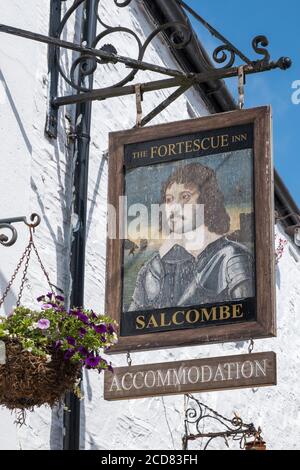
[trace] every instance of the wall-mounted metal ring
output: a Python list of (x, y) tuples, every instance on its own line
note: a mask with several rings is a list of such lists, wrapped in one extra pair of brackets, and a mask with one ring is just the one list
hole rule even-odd
[(30, 216), (31, 223), (28, 222), (26, 218), (25, 218), (24, 222), (27, 226), (31, 228), (35, 228), (39, 225), (41, 221), (41, 217), (38, 214), (34, 213)]

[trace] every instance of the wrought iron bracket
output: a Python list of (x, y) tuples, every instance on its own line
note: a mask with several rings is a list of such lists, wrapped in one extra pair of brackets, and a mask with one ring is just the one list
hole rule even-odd
[(2, 219), (0, 221), (0, 230), (7, 229), (11, 232), (9, 236), (0, 233), (0, 244), (7, 247), (14, 245), (18, 237), (18, 233), (16, 229), (13, 224), (22, 222), (29, 227), (33, 228), (33, 229), (39, 225), (41, 221), (40, 215), (33, 213), (30, 217), (30, 223), (25, 216), (12, 218)]
[(235, 413), (233, 418), (229, 419), (202, 403), (190, 394), (186, 394), (185, 399), (187, 402), (185, 413), (185, 433), (182, 440), (182, 444), (183, 450), (187, 450), (189, 441), (201, 440), (201, 449), (207, 450), (210, 444), (217, 439), (223, 439), (227, 447), (229, 447), (229, 440), (236, 441), (239, 443), (241, 449), (247, 448), (247, 439), (252, 438), (261, 439), (261, 428), (256, 429), (253, 423), (248, 424), (244, 423), (240, 417)]
[[(172, 94), (142, 120), (141, 125), (146, 124), (192, 86), (211, 80), (224, 79), (239, 76), (239, 70), (243, 67), (244, 76), (251, 74), (265, 72), (278, 68), (282, 70), (288, 69), (293, 63), (289, 58), (283, 57), (276, 61), (271, 61), (267, 47), (269, 43), (265, 36), (258, 36), (253, 39), (252, 43), (253, 51), (261, 57), (255, 60), (251, 60), (188, 5), (183, 0), (174, 0), (186, 13), (190, 15), (222, 43), (212, 53), (212, 62), (207, 62), (207, 71), (200, 74), (194, 73), (185, 73), (181, 70), (175, 70), (145, 61), (144, 57), (149, 45), (158, 35), (162, 34), (169, 42), (173, 48), (183, 49), (188, 45), (195, 34), (186, 15), (186, 21), (180, 22), (171, 22), (161, 25), (154, 29), (142, 45), (140, 38), (134, 31), (122, 26), (112, 26), (105, 23), (101, 15), (101, 2), (96, 2), (95, 15), (102, 30), (96, 37), (91, 47), (62, 40), (61, 37), (68, 22), (72, 16), (83, 4), (86, 0), (74, 0), (71, 6), (62, 15), (62, 3), (67, 4), (66, 0), (51, 0), (49, 36), (43, 35), (1, 24), (0, 31), (5, 33), (48, 44), (49, 92), (49, 101), (46, 125), (46, 133), (53, 138), (57, 138), (57, 131), (58, 111), (60, 106), (92, 101), (99, 101), (114, 97), (119, 97), (136, 93), (135, 84), (129, 85), (134, 79), (139, 70), (149, 71), (165, 75), (167, 78), (141, 84), (141, 94), (167, 88), (177, 88)], [(107, 63), (114, 64), (122, 64), (131, 71), (120, 81), (104, 88), (94, 89), (78, 80), (79, 75), (88, 78), (96, 74), (98, 69)], [(137, 59), (120, 55), (113, 45), (107, 42), (108, 37), (117, 33), (127, 34), (135, 40), (138, 47), (138, 55)], [(78, 57), (71, 64), (70, 70), (66, 71), (60, 63), (60, 49), (67, 49), (78, 53)], [(73, 89), (74, 93), (64, 96), (59, 96), (58, 87), (60, 77)], [(114, 0), (115, 5), (120, 8), (128, 7), (132, 0)]]

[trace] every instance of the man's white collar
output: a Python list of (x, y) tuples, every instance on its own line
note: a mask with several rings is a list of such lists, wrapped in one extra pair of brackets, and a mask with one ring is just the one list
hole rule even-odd
[(202, 225), (195, 230), (181, 234), (177, 234), (171, 233), (164, 241), (159, 250), (160, 257), (162, 258), (176, 245), (183, 247), (187, 251), (192, 253), (193, 252), (201, 251), (204, 247), (204, 238), (205, 231)]

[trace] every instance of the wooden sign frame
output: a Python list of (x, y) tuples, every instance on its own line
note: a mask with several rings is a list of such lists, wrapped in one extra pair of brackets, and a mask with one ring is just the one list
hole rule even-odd
[[(122, 292), (124, 240), (117, 237), (113, 239), (108, 236), (107, 243), (106, 291), (105, 312), (117, 321), (119, 328), (119, 342), (111, 348), (111, 353), (196, 345), (202, 344), (270, 337), (276, 336), (275, 304), (274, 220), (274, 191), (272, 155), (271, 114), (270, 106), (245, 110), (239, 110), (196, 119), (136, 129), (110, 133), (109, 154), (109, 176), (108, 203), (116, 208), (117, 231), (123, 217), (122, 210), (119, 206), (119, 197), (125, 195), (125, 182), (126, 147), (133, 145), (143, 148), (143, 144), (153, 141), (182, 138), (191, 134), (217, 132), (221, 130), (229, 132), (236, 127), (249, 125), (253, 130), (253, 181), (255, 252), (255, 317), (250, 321), (245, 321), (211, 324), (193, 328), (169, 330), (139, 334), (122, 334)], [(236, 305), (236, 318), (240, 315)]]

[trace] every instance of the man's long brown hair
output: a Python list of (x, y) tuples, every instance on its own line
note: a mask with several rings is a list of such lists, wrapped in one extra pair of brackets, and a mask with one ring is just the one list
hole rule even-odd
[(215, 171), (210, 168), (197, 163), (192, 163), (179, 168), (174, 172), (170, 176), (163, 186), (161, 196), (163, 204), (166, 200), (166, 192), (168, 187), (175, 183), (179, 184), (183, 184), (188, 187), (192, 184), (197, 187), (200, 195), (198, 200), (198, 204), (204, 204), (204, 218), (205, 224), (210, 232), (215, 233), (220, 235), (228, 233), (230, 228), (230, 218), (225, 207), (224, 196), (219, 187)]

